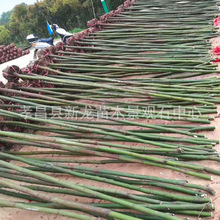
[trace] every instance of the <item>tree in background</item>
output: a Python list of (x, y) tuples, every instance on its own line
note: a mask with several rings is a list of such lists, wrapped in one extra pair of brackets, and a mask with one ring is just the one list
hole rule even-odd
[(2, 25), (10, 21), (10, 18), (12, 11), (12, 10), (7, 12), (3, 12), (0, 18), (0, 25)]
[(27, 23), (28, 27), (28, 34), (33, 33), (38, 33), (36, 34), (40, 37), (44, 37), (48, 35), (48, 32), (46, 26), (46, 22), (50, 16), (50, 12), (47, 6), (46, 2), (42, 1), (28, 7), (28, 13), (27, 15), (30, 22)]
[(55, 21), (58, 25), (63, 27), (67, 29), (71, 29), (75, 27), (79, 27), (78, 20), (77, 16), (79, 16), (81, 4), (79, 0), (56, 0), (50, 9), (51, 14)]
[(10, 33), (8, 29), (6, 29), (4, 25), (1, 25), (0, 28), (0, 44), (8, 44), (10, 41)]
[[(46, 26), (46, 22), (53, 18), (54, 22), (65, 29), (69, 31), (75, 28), (86, 28), (87, 21), (88, 21), (94, 18), (91, 1), (93, 1), (96, 16), (98, 17), (104, 14), (104, 11), (100, 0), (44, 0), (31, 5), (27, 5), (23, 3), (16, 6), (9, 14), (7, 13), (3, 14), (3, 21), (0, 18), (0, 22), (2, 21), (4, 24), (4, 35), (5, 37), (9, 32), (11, 36), (11, 40), (15, 43), (22, 43), (26, 42), (26, 36), (29, 34), (34, 33), (41, 37), (48, 37), (48, 34)], [(125, 1), (123, 0), (106, 0), (109, 10), (115, 9)], [(5, 41), (4, 44), (9, 43), (4, 36)], [(6, 17), (10, 15), (10, 19)]]
[(23, 3), (18, 5), (14, 8), (10, 18), (9, 25), (9, 30), (11, 34), (12, 38), (13, 41), (17, 42), (25, 38), (28, 32), (28, 26), (27, 24), (33, 21), (28, 20), (28, 13), (29, 7), (25, 4)]

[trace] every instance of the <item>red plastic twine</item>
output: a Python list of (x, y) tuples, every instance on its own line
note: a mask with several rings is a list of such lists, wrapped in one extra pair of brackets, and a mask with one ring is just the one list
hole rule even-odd
[(215, 63), (220, 62), (220, 59), (217, 59), (213, 61)]
[(215, 19), (214, 22), (214, 26), (216, 26), (216, 27), (220, 25), (220, 17), (219, 17)]
[(213, 48), (213, 53), (216, 55), (220, 55), (220, 46), (217, 46), (214, 50)]

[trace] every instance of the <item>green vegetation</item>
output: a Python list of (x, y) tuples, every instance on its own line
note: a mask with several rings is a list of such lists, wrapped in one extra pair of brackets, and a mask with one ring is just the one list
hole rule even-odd
[(7, 12), (3, 12), (0, 18), (0, 25), (2, 25), (10, 21), (10, 18), (12, 11), (12, 10)]
[(71, 33), (77, 33), (82, 31), (84, 29), (78, 28), (73, 28), (75, 29), (68, 31)]
[[(55, 23), (67, 30), (73, 30), (72, 33), (78, 32), (80, 30), (86, 28), (87, 21), (88, 21), (94, 18), (93, 10), (92, 9), (91, 0), (45, 0), (36, 3), (32, 5), (27, 5), (23, 3), (18, 5), (11, 11), (2, 14), (0, 22), (3, 26), (1, 28), (4, 34), (1, 40), (1, 44), (7, 44), (13, 42), (17, 44), (21, 44), (26, 43), (26, 37), (28, 34), (35, 33), (40, 37), (48, 37), (48, 32), (46, 26), (46, 22), (53, 18)], [(101, 1), (94, 1), (95, 15), (98, 17), (104, 13)], [(109, 10), (116, 9), (120, 4), (124, 2), (123, 0), (107, 0), (106, 2), (109, 8)], [(9, 32), (10, 38), (6, 37)]]
[(6, 26), (1, 25), (0, 28), (0, 44), (8, 43), (10, 39), (10, 34), (9, 30), (4, 27)]

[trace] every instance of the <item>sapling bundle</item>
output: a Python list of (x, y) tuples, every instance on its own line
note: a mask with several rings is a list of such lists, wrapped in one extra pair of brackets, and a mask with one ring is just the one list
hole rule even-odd
[(14, 59), (18, 58), (25, 55), (29, 54), (30, 52), (29, 50), (25, 50), (21, 51), (23, 50), (19, 48), (17, 48), (13, 43), (7, 46), (3, 45), (0, 45), (0, 64), (3, 63), (7, 62)]

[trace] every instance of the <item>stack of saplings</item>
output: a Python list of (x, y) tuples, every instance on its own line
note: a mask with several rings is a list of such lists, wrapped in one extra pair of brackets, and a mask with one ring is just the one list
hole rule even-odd
[(29, 54), (30, 52), (29, 50), (25, 50), (21, 51), (23, 50), (19, 48), (17, 48), (13, 43), (7, 46), (3, 45), (0, 45), (0, 64), (3, 63), (7, 62), (14, 59), (18, 58), (25, 55)]

